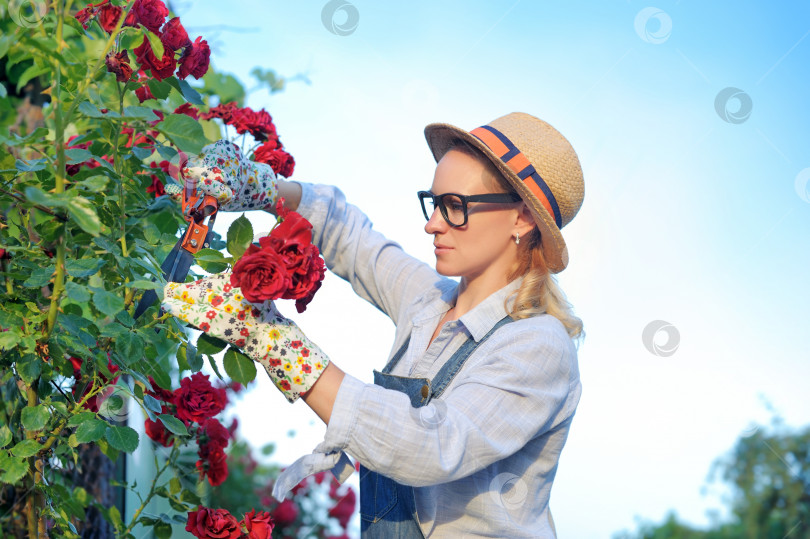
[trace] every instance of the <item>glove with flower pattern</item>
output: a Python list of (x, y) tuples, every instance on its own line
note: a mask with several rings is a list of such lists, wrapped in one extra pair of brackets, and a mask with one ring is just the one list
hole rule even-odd
[(233, 287), (230, 282), (230, 271), (189, 283), (168, 283), (164, 290), (163, 310), (211, 335), (224, 340), (244, 350), (249, 357), (263, 366), (276, 386), (291, 404), (313, 386), (329, 362), (328, 357), (313, 343), (309, 340), (295, 323), (280, 314), (271, 300), (256, 305), (246, 302), (239, 287)]
[[(244, 156), (237, 145), (226, 140), (220, 140), (215, 143), (205, 146), (199, 156), (190, 157), (183, 171), (183, 176), (196, 178), (198, 191), (215, 197), (220, 205), (219, 209), (223, 211), (236, 211), (259, 210), (275, 204), (278, 194), (277, 177), (270, 165), (262, 163), (254, 163)], [(177, 198), (182, 192), (182, 186), (169, 185), (165, 188), (167, 193)]]

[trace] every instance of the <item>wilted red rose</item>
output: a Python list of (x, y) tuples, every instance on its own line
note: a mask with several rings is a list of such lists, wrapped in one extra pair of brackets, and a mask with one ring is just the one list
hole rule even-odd
[(161, 31), (160, 40), (166, 48), (176, 51), (192, 44), (185, 29), (181, 23), (179, 17), (175, 17), (166, 22)]
[(291, 280), (283, 261), (277, 253), (270, 249), (260, 249), (252, 245), (234, 266), (230, 281), (233, 287), (240, 287), (246, 300), (253, 303), (260, 303), (267, 300), (280, 298), (290, 285)]
[(99, 9), (98, 16), (98, 21), (101, 26), (106, 32), (111, 34), (116, 27), (118, 23), (123, 11), (122, 7), (113, 5), (108, 3), (104, 5)]
[(183, 378), (179, 389), (175, 390), (175, 403), (177, 407), (177, 417), (185, 421), (190, 421), (201, 423), (208, 418), (215, 416), (223, 410), (227, 403), (227, 395), (223, 389), (212, 386), (207, 375), (197, 372), (189, 378)]
[(85, 29), (88, 27), (87, 23), (94, 15), (94, 11), (92, 3), (91, 3), (81, 10), (77, 12), (74, 16), (76, 20), (80, 22)]
[(174, 110), (174, 114), (184, 114), (196, 120), (200, 119), (200, 114), (199, 110), (189, 103), (185, 103)]
[(140, 23), (149, 30), (156, 34), (160, 32), (159, 31), (169, 13), (168, 9), (161, 0), (135, 0), (133, 5), (128, 14), (125, 24), (129, 26), (136, 26)]
[[(152, 182), (150, 186), (147, 186), (146, 191), (148, 193), (153, 193), (156, 198), (165, 194), (164, 184), (157, 175), (152, 174), (151, 177)], [(159, 163), (152, 161), (150, 164), (150, 168), (160, 168), (163, 172), (168, 174), (170, 165), (168, 161), (164, 160)]]
[(272, 517), (270, 513), (264, 511), (256, 513), (254, 508), (250, 512), (246, 513), (242, 522), (248, 533), (248, 539), (270, 539), (274, 526)]
[(209, 120), (213, 118), (220, 118), (225, 124), (230, 124), (241, 109), (237, 106), (236, 102), (230, 102), (228, 103), (218, 105), (210, 109), (208, 113), (204, 113), (201, 117), (206, 120)]
[(337, 519), (342, 527), (345, 529), (354, 513), (356, 502), (356, 496), (353, 489), (349, 489), (344, 496), (340, 499), (336, 505), (329, 510), (328, 515)]
[(200, 539), (207, 539), (211, 538), (222, 539), (238, 539), (242, 534), (239, 523), (236, 518), (226, 510), (222, 509), (213, 509), (201, 507), (197, 511), (189, 512), (187, 523), (185, 530)]
[(135, 48), (136, 60), (143, 69), (149, 69), (152, 76), (156, 79), (160, 81), (172, 76), (177, 66), (173, 51), (169, 49), (164, 49), (162, 58), (158, 59), (154, 53), (147, 38), (144, 36), (141, 45)]
[(275, 509), (272, 512), (272, 518), (277, 526), (284, 527), (294, 523), (298, 516), (298, 509), (295, 503), (291, 499), (286, 499), (277, 505)]
[(272, 149), (274, 150), (263, 151), (257, 155), (254, 155), (254, 160), (258, 162), (262, 162), (270, 165), (274, 172), (287, 178), (291, 177), (294, 170), (295, 162), (293, 156), (282, 149)]
[(133, 74), (133, 70), (129, 63), (128, 51), (124, 50), (118, 53), (109, 53), (104, 60), (108, 71), (115, 74), (117, 82), (126, 82), (130, 80)]
[(206, 41), (198, 36), (195, 41), (189, 46), (185, 48), (180, 60), (180, 67), (178, 71), (178, 78), (184, 79), (190, 74), (196, 79), (202, 78), (209, 68), (210, 54), (210, 49)]
[(134, 91), (141, 104), (148, 99), (155, 99), (150, 89), (147, 84), (143, 84)]

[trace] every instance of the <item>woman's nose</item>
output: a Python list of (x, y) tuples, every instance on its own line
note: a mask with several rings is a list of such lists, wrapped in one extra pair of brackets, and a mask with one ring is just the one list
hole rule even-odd
[(449, 226), (443, 217), (439, 208), (435, 207), (432, 213), (424, 228), (427, 234), (432, 234), (446, 232)]

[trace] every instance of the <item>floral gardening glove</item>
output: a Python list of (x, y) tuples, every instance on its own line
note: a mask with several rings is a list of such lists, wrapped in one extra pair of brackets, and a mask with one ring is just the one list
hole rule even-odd
[(328, 357), (313, 343), (308, 339), (295, 323), (279, 314), (271, 300), (256, 305), (246, 302), (239, 287), (233, 287), (230, 282), (230, 271), (190, 283), (168, 283), (164, 290), (163, 308), (167, 312), (211, 335), (231, 343), (244, 350), (250, 358), (262, 364), (275, 385), (291, 403), (311, 388), (329, 363)]
[[(276, 175), (270, 165), (262, 163), (255, 163), (249, 160), (243, 155), (238, 146), (226, 140), (220, 140), (203, 148), (201, 155), (191, 157), (183, 169), (183, 175), (197, 178), (197, 190), (217, 198), (221, 211), (236, 211), (257, 210), (274, 205), (278, 195)], [(166, 192), (176, 198), (182, 194), (182, 185), (167, 185)]]

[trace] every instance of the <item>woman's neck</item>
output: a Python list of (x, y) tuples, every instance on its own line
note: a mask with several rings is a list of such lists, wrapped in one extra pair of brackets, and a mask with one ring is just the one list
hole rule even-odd
[(501, 277), (493, 277), (484, 275), (480, 275), (472, 278), (468, 277), (462, 277), (458, 289), (458, 293), (451, 319), (456, 320), (474, 308), (492, 294), (507, 285), (508, 281), (505, 275)]

